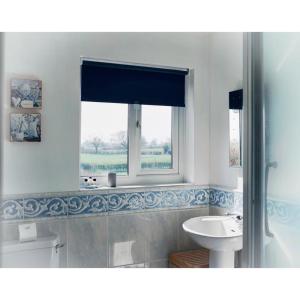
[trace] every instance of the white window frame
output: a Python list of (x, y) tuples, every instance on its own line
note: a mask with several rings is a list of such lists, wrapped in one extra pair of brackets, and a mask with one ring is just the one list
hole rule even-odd
[[(141, 139), (141, 128), (142, 124), (141, 115), (141, 105), (128, 104), (128, 123), (127, 127), (128, 141), (128, 175), (117, 175), (117, 186), (138, 185), (143, 185), (177, 183), (183, 183), (183, 175), (181, 171), (182, 167), (182, 135), (184, 120), (184, 108), (172, 107), (172, 131), (171, 141), (172, 145), (172, 169), (153, 169), (149, 170), (141, 168), (141, 153), (140, 149)], [(97, 184), (102, 186), (107, 184), (107, 175), (96, 175), (98, 176), (89, 175), (97, 179)], [(80, 184), (83, 185), (85, 176), (80, 176)]]
[(179, 127), (178, 108), (176, 107), (172, 107), (171, 126), (171, 136), (172, 158), (172, 169), (141, 169), (141, 136), (143, 123), (142, 118), (142, 108), (139, 104), (138, 106), (134, 106), (134, 108), (137, 112), (136, 115), (136, 124), (139, 124), (139, 126), (136, 125), (137, 128), (136, 133), (137, 139), (136, 144), (138, 152), (136, 157), (138, 158), (137, 165), (136, 176), (148, 175), (171, 174), (178, 174), (179, 170), (178, 166), (179, 164), (178, 146), (179, 140), (179, 135), (178, 131)]

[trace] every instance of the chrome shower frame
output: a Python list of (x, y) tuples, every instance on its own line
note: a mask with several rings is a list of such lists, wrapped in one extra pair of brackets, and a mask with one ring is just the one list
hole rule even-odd
[(243, 239), (242, 262), (242, 267), (261, 267), (263, 264), (263, 240), (265, 232), (265, 218), (266, 214), (265, 197), (265, 168), (266, 164), (265, 159), (265, 105), (263, 97), (263, 83), (262, 68), (263, 64), (262, 47), (262, 33), (244, 33), (244, 39), (243, 43), (244, 49), (244, 65), (243, 84), (244, 114), (243, 119), (244, 123), (243, 146), (243, 175), (244, 179), (243, 194), (243, 208), (244, 220)]

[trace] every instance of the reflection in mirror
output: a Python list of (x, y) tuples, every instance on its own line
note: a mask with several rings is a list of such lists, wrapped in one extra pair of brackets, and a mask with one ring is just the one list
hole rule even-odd
[(229, 123), (230, 127), (229, 138), (230, 138), (229, 151), (230, 155), (229, 156), (229, 161), (230, 167), (241, 167), (241, 111), (239, 110), (230, 109), (229, 112)]
[(229, 93), (229, 151), (229, 163), (230, 167), (241, 167), (242, 158), (241, 156), (242, 152), (241, 148), (242, 142), (241, 144), (242, 138), (241, 134), (242, 132), (242, 118), (243, 96), (243, 90), (237, 90)]

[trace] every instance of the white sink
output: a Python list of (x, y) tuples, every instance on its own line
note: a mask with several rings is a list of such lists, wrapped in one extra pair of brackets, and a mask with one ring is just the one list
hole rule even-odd
[(201, 246), (210, 250), (209, 261), (209, 267), (234, 267), (234, 252), (242, 249), (242, 221), (236, 216), (203, 216), (190, 219), (183, 223), (183, 228), (191, 237), (191, 238)]

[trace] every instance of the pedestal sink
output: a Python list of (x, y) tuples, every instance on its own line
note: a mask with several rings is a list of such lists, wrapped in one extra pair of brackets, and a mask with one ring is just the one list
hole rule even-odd
[(209, 267), (215, 268), (222, 267), (234, 267), (234, 252), (242, 249), (242, 218), (239, 216), (203, 216), (201, 217), (191, 218), (183, 223), (183, 229), (190, 235), (193, 240), (201, 246), (210, 250), (209, 255)]

